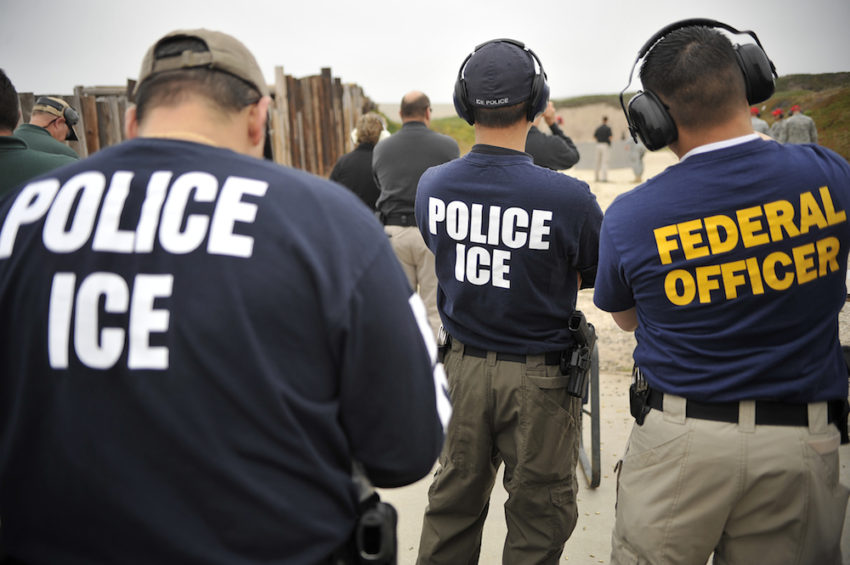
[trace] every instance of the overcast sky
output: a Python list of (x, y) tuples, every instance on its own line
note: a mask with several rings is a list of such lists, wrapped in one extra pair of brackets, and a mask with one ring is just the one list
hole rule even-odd
[[(297, 78), (319, 74), (321, 67), (330, 67), (334, 76), (360, 85), (375, 102), (398, 102), (405, 92), (416, 89), (426, 92), (434, 103), (450, 102), (459, 65), (476, 44), (501, 36), (521, 40), (539, 56), (547, 73), (553, 98), (618, 92), (625, 87), (638, 50), (657, 30), (679, 19), (706, 16), (742, 30), (754, 30), (780, 74), (850, 71), (850, 0), (537, 0), (433, 0), (426, 2), (371, 0), (73, 0), (0, 0), (0, 63), (19, 91), (40, 94), (71, 94), (75, 86), (120, 86), (136, 76), (145, 51), (156, 39), (173, 29), (203, 27), (229, 32), (251, 48), (270, 84), (276, 65)], [(749, 35), (735, 36), (735, 42), (750, 42)], [(636, 78), (630, 90), (640, 88)]]

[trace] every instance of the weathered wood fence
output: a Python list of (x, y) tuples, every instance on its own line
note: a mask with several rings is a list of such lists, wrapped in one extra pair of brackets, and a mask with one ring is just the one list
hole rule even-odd
[[(284, 74), (282, 66), (275, 67), (274, 85), (270, 85), (273, 99), (269, 120), (271, 156), (276, 162), (308, 171), (321, 176), (328, 176), (338, 158), (343, 154), (353, 149), (350, 133), (363, 113), (373, 110), (376, 106), (364, 93), (360, 86), (343, 82), (332, 76), (330, 67), (321, 69), (322, 74), (298, 79)], [(135, 84), (131, 80), (126, 87), (76, 87), (72, 95), (59, 95), (80, 113), (80, 122), (74, 128), (80, 140), (68, 143), (82, 158), (124, 140), (124, 115), (129, 103), (127, 93)], [(19, 93), (24, 120), (28, 121), (35, 100), (39, 95)]]

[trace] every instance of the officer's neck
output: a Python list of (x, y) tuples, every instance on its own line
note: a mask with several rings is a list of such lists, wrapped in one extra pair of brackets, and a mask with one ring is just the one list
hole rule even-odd
[(699, 128), (686, 128), (678, 127), (678, 139), (670, 144), (670, 148), (680, 159), (694, 148), (713, 143), (748, 135), (754, 133), (751, 120), (747, 112), (737, 112), (726, 121)]
[(526, 120), (521, 120), (510, 126), (499, 128), (484, 126), (478, 123), (475, 124), (475, 140), (476, 144), (484, 144), (511, 149), (522, 152), (525, 151), (526, 139), (532, 123)]

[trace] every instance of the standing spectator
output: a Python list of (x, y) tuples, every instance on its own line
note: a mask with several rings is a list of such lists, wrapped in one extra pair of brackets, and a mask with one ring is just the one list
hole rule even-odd
[(403, 123), (400, 130), (377, 145), (373, 153), (373, 171), (380, 194), (376, 206), (386, 234), (413, 290), (419, 293), (427, 308), (429, 322), (436, 336), (440, 326), (440, 321), (436, 303), (437, 282), (434, 270), (434, 257), (424, 242), (417, 228), (413, 212), (419, 178), (429, 168), (459, 157), (458, 143), (452, 138), (429, 129), (431, 110), (429, 98), (421, 92), (412, 91), (404, 96), (401, 103), (400, 116)]
[(444, 356), (454, 411), (424, 517), (418, 564), (476, 564), (491, 491), (499, 466), (504, 462), (504, 483), (509, 495), (505, 508), (507, 527), (503, 563), (556, 564), (577, 521), (577, 491), (576, 470), (581, 399), (568, 394), (558, 363), (574, 344), (567, 325), (575, 309), (577, 289), (594, 285), (601, 210), (585, 182), (535, 165), (524, 149), (531, 122), (546, 106), (548, 91), (542, 66), (535, 73), (535, 55), (520, 42), (505, 39), (484, 43), (462, 64), (455, 90), (455, 105), (461, 117), (474, 124), (476, 143), (465, 157), (427, 171), (422, 177), (416, 201), (416, 216), (420, 231), (436, 257), (440, 313), (449, 337)]
[(20, 125), (15, 132), (15, 135), (26, 141), (29, 147), (36, 150), (63, 155), (78, 159), (77, 153), (62, 141), (76, 141), (78, 138), (73, 127), (79, 120), (79, 115), (66, 101), (59, 97), (42, 96), (37, 99), (32, 111), (29, 123)]
[(380, 139), (384, 128), (382, 119), (376, 113), (367, 113), (359, 118), (356, 128), (356, 146), (354, 150), (340, 157), (334, 167), (330, 175), (330, 180), (336, 181), (350, 189), (371, 209), (375, 211), (375, 204), (380, 193), (375, 183), (372, 166), (373, 149)]
[(629, 154), (629, 160), (635, 176), (633, 182), (638, 183), (642, 182), (642, 177), (644, 170), (644, 164), (643, 160), (647, 149), (639, 139), (636, 140), (630, 139), (626, 141), (626, 148)]
[(0, 510), (3, 544), (11, 563), (201, 563), (278, 564), (355, 563), (351, 540), (358, 514), (358, 491), (351, 472), (356, 460), (375, 486), (395, 487), (416, 481), (430, 471), (444, 439), (435, 394), (444, 381), (420, 301), (411, 291), (378, 223), (353, 195), (327, 180), (262, 160), (270, 95), (262, 72), (247, 48), (229, 35), (204, 29), (174, 31), (153, 44), (143, 59), (133, 106), (126, 113), (127, 140), (59, 170), (54, 178), (27, 184), (0, 203)]
[[(567, 170), (579, 161), (579, 152), (571, 139), (565, 135), (557, 123), (554, 104), (549, 100), (546, 110), (539, 116), (535, 120), (529, 131), (526, 142), (525, 151), (531, 155), (535, 164), (554, 170)], [(551, 132), (551, 135), (547, 135), (540, 131), (539, 126), (545, 121)]]
[(754, 131), (758, 133), (762, 133), (769, 136), (769, 127), (766, 121), (762, 120), (760, 116), (760, 110), (754, 106), (750, 108), (751, 118), (751, 124)]
[(774, 121), (769, 130), (768, 135), (774, 139), (779, 140), (784, 135), (783, 131), (784, 125), (783, 119), (784, 115), (782, 108), (775, 108), (772, 112), (773, 118), (774, 116)]
[(790, 115), (784, 122), (784, 126), (782, 132), (782, 136), (779, 140), (786, 143), (794, 143), (798, 144), (807, 143), (817, 143), (817, 128), (813, 119), (801, 113), (800, 106), (795, 104), (790, 109)]
[(607, 116), (602, 116), (602, 123), (594, 132), (594, 137), (596, 140), (595, 167), (595, 180), (599, 182), (607, 182), (607, 177), (610, 155), (612, 132), (611, 128), (607, 124), (608, 119)]
[(773, 89), (773, 76), (752, 71), (771, 67), (758, 44), (734, 46), (722, 31), (685, 22), (665, 28), (646, 56), (640, 73), (647, 111), (629, 124), (641, 128), (644, 116), (664, 116), (663, 138), (681, 161), (613, 202), (606, 210), (600, 241), (599, 267), (594, 300), (623, 330), (636, 332), (635, 381), (632, 387), (632, 413), (636, 420), (620, 463), (611, 563), (705, 564), (713, 551), (715, 563), (838, 564), (848, 489), (839, 483), (839, 440), (846, 435), (847, 371), (838, 337), (838, 314), (845, 302), (845, 276), (850, 235), (850, 165), (838, 155), (818, 146), (803, 147), (766, 141), (753, 132), (747, 110), (748, 92), (768, 97)]
[(67, 156), (50, 154), (28, 148), (25, 141), (13, 135), (13, 131), (18, 124), (21, 116), (17, 91), (4, 71), (0, 68), (0, 197), (22, 183), (41, 174), (74, 161)]

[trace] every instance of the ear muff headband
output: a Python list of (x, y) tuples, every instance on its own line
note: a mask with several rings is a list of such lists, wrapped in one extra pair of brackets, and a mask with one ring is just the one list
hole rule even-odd
[(756, 34), (750, 30), (740, 31), (733, 27), (715, 20), (702, 18), (693, 18), (672, 23), (657, 32), (641, 47), (630, 71), (628, 83), (620, 93), (620, 103), (626, 117), (630, 132), (635, 142), (639, 136), (649, 150), (657, 150), (676, 140), (678, 135), (676, 127), (665, 106), (657, 96), (648, 91), (640, 91), (629, 101), (628, 109), (624, 101), (624, 95), (632, 80), (634, 71), (639, 61), (647, 55), (658, 41), (673, 31), (687, 27), (698, 26), (710, 27), (723, 29), (735, 34), (749, 34), (756, 44), (734, 45), (739, 66), (744, 76), (748, 103), (752, 105), (768, 99), (774, 93), (774, 79), (777, 75), (774, 65), (767, 56)]
[(79, 121), (79, 115), (74, 109), (69, 106), (64, 106), (53, 100), (47, 97), (39, 97), (34, 104), (39, 105), (45, 105), (56, 109), (62, 112), (62, 116), (70, 127), (74, 125)]
[(535, 74), (532, 84), (527, 115), (528, 121), (532, 121), (536, 116), (544, 111), (549, 97), (549, 89), (547, 81), (547, 77), (540, 60), (534, 52), (519, 41), (507, 38), (501, 38), (484, 42), (476, 46), (474, 50), (464, 60), (459, 69), (454, 89), (453, 100), (457, 114), (471, 125), (474, 125), (474, 112), (468, 101), (468, 93), (465, 80), (463, 76), (463, 72), (468, 62), (477, 51), (489, 44), (502, 42), (511, 44), (529, 53), (537, 64), (539, 71)]

